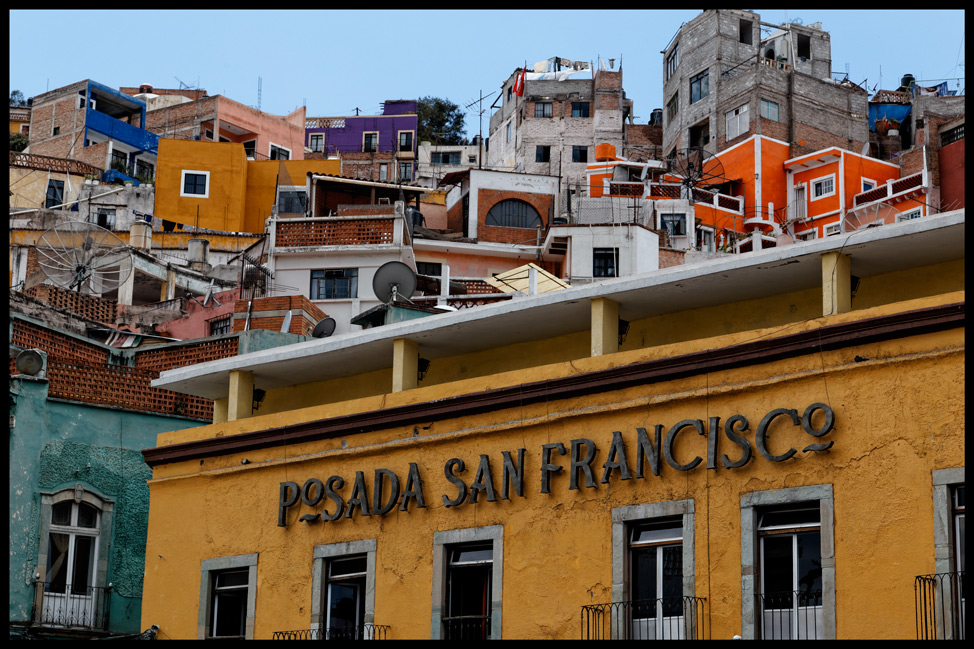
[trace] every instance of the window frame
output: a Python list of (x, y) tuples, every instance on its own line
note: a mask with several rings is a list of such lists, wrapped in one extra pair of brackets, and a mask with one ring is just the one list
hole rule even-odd
[[(95, 491), (80, 482), (73, 484), (62, 484), (53, 490), (40, 492), (39, 529), (39, 546), (36, 564), (40, 582), (48, 582), (50, 577), (46, 572), (51, 549), (49, 544), (52, 525), (55, 533), (62, 533), (66, 527), (52, 524), (52, 515), (54, 506), (67, 501), (73, 501), (77, 506), (84, 502), (98, 510), (95, 528), (84, 528), (80, 533), (86, 535), (97, 535), (98, 540), (94, 550), (94, 564), (91, 571), (91, 580), (93, 588), (104, 588), (107, 584), (107, 571), (115, 501)], [(101, 598), (93, 598), (94, 614), (91, 619), (102, 619), (104, 613), (101, 609), (107, 599)]]
[(666, 118), (668, 125), (678, 115), (679, 105), (679, 93), (677, 90), (666, 104)]
[(93, 223), (101, 227), (111, 230), (115, 227), (117, 212), (116, 206), (91, 206), (89, 214), (89, 222)]
[(706, 98), (709, 94), (709, 68), (690, 77), (689, 82), (690, 103), (691, 105)]
[[(399, 130), (398, 134), (397, 152), (413, 152), (415, 139), (413, 130)], [(404, 144), (403, 139), (404, 136), (408, 136), (408, 143)]]
[[(358, 290), (359, 268), (330, 268), (310, 269), (309, 294), (311, 300), (336, 300), (359, 299)], [(348, 284), (348, 296), (334, 296), (328, 297), (329, 290), (328, 286), (335, 286), (338, 280), (350, 280)], [(341, 277), (335, 276), (329, 277), (328, 273), (340, 272), (344, 273)], [(322, 293), (321, 288), (324, 288), (324, 297), (317, 297)], [(348, 271), (354, 271), (355, 275), (348, 275)], [(321, 277), (316, 277), (315, 273), (322, 273)], [(321, 282), (316, 290), (316, 281)], [(334, 293), (334, 289), (330, 292)]]
[(758, 534), (758, 518), (760, 509), (818, 500), (820, 517), (820, 549), (822, 565), (822, 606), (824, 639), (836, 640), (835, 552), (834, 547), (834, 505), (833, 486), (829, 484), (807, 486), (745, 493), (741, 497), (742, 629), (741, 634), (743, 639), (756, 639), (757, 628), (756, 622), (761, 612), (756, 609), (756, 599), (760, 591), (759, 583), (760, 575), (760, 540)]
[[(180, 196), (183, 197), (202, 199), (208, 198), (210, 189), (210, 171), (201, 170), (182, 169), (180, 179)], [(204, 179), (203, 183), (204, 187), (204, 193), (186, 192), (186, 175), (193, 175), (202, 176)]]
[[(619, 267), (620, 253), (618, 247), (593, 247), (592, 252), (592, 278), (611, 278), (620, 277), (620, 271)], [(612, 274), (597, 274), (596, 271), (605, 267), (604, 259), (612, 257)], [(600, 264), (598, 260), (602, 260)]]
[(920, 207), (907, 211), (901, 212), (896, 216), (896, 222), (904, 222), (924, 217), (923, 216), (923, 209)]
[(665, 64), (665, 80), (669, 80), (676, 71), (679, 64), (679, 43), (675, 43), (666, 57)]
[(257, 577), (258, 552), (251, 554), (205, 559), (201, 561), (200, 574), (200, 589), (197, 640), (214, 639), (211, 632), (214, 598), (216, 594), (215, 579), (218, 574), (244, 569), (248, 570), (247, 600), (245, 618), (244, 638), (248, 640), (254, 639), (254, 631)]
[(586, 101), (573, 101), (571, 104), (571, 117), (578, 118), (590, 118), (590, 102)]
[(310, 133), (309, 136), (309, 141), (308, 145), (310, 150), (313, 152), (323, 152), (324, 138), (324, 133)]
[(553, 106), (552, 102), (535, 102), (534, 118), (553, 118)]
[(398, 175), (399, 181), (412, 181), (413, 175), (413, 163), (410, 161), (400, 161), (397, 166)]
[[(810, 189), (809, 202), (814, 201), (830, 197), (836, 195), (836, 175), (835, 173), (813, 179), (808, 182)], [(823, 190), (828, 182), (831, 186), (828, 191)], [(816, 194), (820, 185), (823, 189), (821, 194)]]
[[(58, 206), (63, 206), (65, 201), (64, 194), (64, 189), (65, 181), (56, 179), (49, 179), (45, 197), (45, 209), (54, 209)], [(63, 210), (63, 207), (58, 208)]]
[[(667, 213), (659, 213), (659, 225), (658, 229), (667, 231), (671, 239), (678, 237), (687, 237), (688, 221), (687, 214), (683, 212), (669, 212)], [(665, 224), (677, 221), (677, 216), (682, 223), (682, 232), (671, 231)]]
[[(725, 139), (728, 141), (748, 132), (750, 123), (748, 103), (742, 105), (725, 113)], [(735, 126), (733, 136), (731, 133), (731, 126), (732, 122)], [(743, 128), (741, 124), (742, 118), (744, 122)]]
[(550, 162), (551, 145), (536, 145), (535, 163), (545, 163)]
[[(693, 498), (683, 500), (631, 505), (613, 508), (611, 513), (612, 561), (612, 602), (630, 601), (630, 554), (629, 533), (633, 526), (645, 522), (681, 516), (682, 523), (683, 597), (695, 597), (695, 545), (694, 522), (695, 510)], [(697, 636), (694, 629), (691, 637)]]
[[(544, 227), (544, 220), (540, 213), (535, 206), (520, 198), (507, 198), (491, 205), (484, 217), (484, 226), (528, 229), (533, 230), (538, 227)], [(493, 211), (497, 209), (497, 214)]]
[(588, 163), (588, 145), (572, 145), (572, 163)]
[[(308, 202), (307, 187), (304, 185), (278, 185), (275, 206), (279, 214), (307, 214)], [(296, 211), (284, 211), (281, 209), (283, 200), (290, 201), (296, 201), (303, 209)], [(289, 202), (286, 207), (291, 207)]]
[(449, 552), (455, 546), (491, 542), (492, 555), (490, 604), (491, 624), (489, 639), (501, 639), (502, 620), (503, 568), (503, 524), (477, 528), (468, 528), (434, 532), (433, 553), (432, 603), (430, 639), (443, 639), (443, 618), (448, 615), (447, 586)]
[(327, 628), (328, 615), (327, 601), (329, 581), (328, 576), (328, 562), (338, 559), (364, 555), (366, 559), (365, 592), (365, 603), (362, 617), (364, 625), (374, 624), (375, 614), (375, 575), (377, 539), (368, 539), (313, 546), (311, 630), (320, 634), (318, 637), (324, 638)]
[[(292, 150), (286, 147), (270, 142), (268, 150), (268, 160), (291, 160), (292, 154)], [(280, 152), (286, 153), (286, 157), (280, 157)], [(275, 152), (278, 152), (278, 157), (275, 157)]]
[[(362, 153), (376, 153), (379, 149), (379, 131), (364, 131), (362, 135)], [(369, 145), (371, 139), (373, 143), (370, 149)], [(369, 137), (374, 135), (374, 140)]]
[[(778, 103), (773, 101), (761, 98), (760, 103), (759, 112), (761, 117), (776, 122), (780, 121), (779, 116), (780, 115), (779, 110), (780, 108)], [(774, 109), (774, 116), (771, 116), (771, 110), (772, 105)]]

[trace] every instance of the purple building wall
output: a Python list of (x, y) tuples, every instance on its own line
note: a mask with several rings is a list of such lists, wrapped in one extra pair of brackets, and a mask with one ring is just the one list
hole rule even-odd
[[(333, 154), (364, 152), (364, 133), (373, 132), (378, 134), (375, 151), (380, 152), (398, 152), (400, 131), (412, 132), (409, 150), (415, 154), (417, 148), (416, 135), (418, 124), (416, 100), (385, 101), (383, 114), (378, 116), (353, 116), (308, 118), (309, 125), (318, 122), (312, 127), (306, 128), (306, 144), (314, 151), (320, 151), (326, 155)], [(321, 136), (319, 140), (313, 136)]]

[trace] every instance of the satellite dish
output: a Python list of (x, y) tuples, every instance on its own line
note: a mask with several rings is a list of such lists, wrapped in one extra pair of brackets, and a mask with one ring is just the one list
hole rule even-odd
[(389, 304), (399, 297), (408, 299), (416, 289), (417, 279), (415, 274), (410, 267), (400, 261), (389, 261), (378, 268), (373, 278), (373, 290), (377, 298), (384, 303)]
[(18, 373), (26, 375), (35, 376), (39, 374), (43, 369), (44, 365), (44, 357), (38, 350), (34, 349), (20, 351), (16, 358), (16, 366)]
[(318, 322), (312, 330), (312, 337), (317, 338), (322, 338), (330, 336), (334, 333), (336, 326), (336, 322), (333, 318), (327, 317)]
[(874, 227), (895, 223), (902, 213), (890, 205), (884, 202), (880, 202), (867, 205), (851, 210), (844, 215), (841, 221), (840, 232), (845, 233), (850, 233)]
[(35, 244), (38, 263), (43, 273), (51, 282), (60, 287), (100, 295), (115, 291), (132, 273), (131, 248), (112, 232), (92, 223), (72, 221), (57, 226), (42, 233)]
[(678, 177), (682, 186), (681, 197), (694, 201), (694, 189), (703, 189), (709, 186), (719, 185), (727, 182), (720, 159), (706, 151), (701, 146), (678, 150), (668, 161), (668, 173)]

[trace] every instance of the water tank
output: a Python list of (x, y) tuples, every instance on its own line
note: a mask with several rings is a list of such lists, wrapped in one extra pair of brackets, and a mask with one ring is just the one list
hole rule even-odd
[(901, 79), (901, 86), (907, 88), (911, 87), (915, 83), (915, 79), (914, 75), (910, 74), (905, 74)]
[(420, 210), (413, 206), (407, 206), (405, 210), (405, 217), (411, 229), (417, 227), (425, 227), (425, 220)]
[(661, 108), (657, 108), (652, 110), (649, 125), (661, 125), (663, 112)]
[(597, 144), (595, 148), (595, 161), (600, 162), (611, 161), (615, 159), (616, 148), (612, 145), (607, 143)]

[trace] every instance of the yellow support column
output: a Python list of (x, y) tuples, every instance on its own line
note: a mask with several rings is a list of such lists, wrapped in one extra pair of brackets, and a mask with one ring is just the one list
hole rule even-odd
[(851, 311), (851, 257), (837, 252), (830, 252), (822, 255), (823, 316), (828, 316)]
[(392, 388), (392, 392), (399, 392), (417, 387), (418, 381), (418, 342), (406, 339), (394, 339)]
[(213, 413), (212, 424), (226, 422), (228, 417), (228, 408), (229, 398), (215, 399), (213, 405)]
[(591, 356), (598, 356), (618, 352), (619, 322), (619, 306), (617, 302), (604, 298), (594, 298), (591, 304)]
[(233, 421), (251, 416), (253, 411), (253, 396), (254, 382), (253, 375), (246, 371), (230, 371), (226, 421)]

